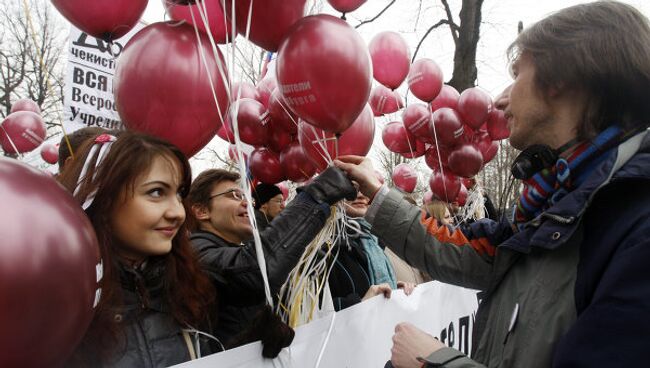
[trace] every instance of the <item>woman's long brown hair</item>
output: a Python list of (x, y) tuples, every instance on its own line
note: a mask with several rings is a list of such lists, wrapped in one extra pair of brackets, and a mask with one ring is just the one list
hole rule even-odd
[[(183, 198), (187, 195), (191, 182), (191, 170), (188, 160), (178, 148), (163, 140), (143, 134), (131, 132), (121, 132), (104, 160), (95, 171), (96, 154), (90, 159), (88, 172), (83, 179), (79, 177), (96, 138), (96, 136), (84, 143), (59, 179), (62, 184), (72, 193), (80, 182), (80, 189), (75, 198), (81, 205), (92, 192), (96, 191), (95, 199), (86, 212), (96, 232), (104, 265), (104, 277), (102, 281), (102, 296), (91, 325), (80, 345), (70, 361), (71, 365), (87, 365), (92, 361), (106, 361), (124, 341), (120, 339), (114, 317), (115, 310), (122, 305), (120, 283), (113, 237), (113, 232), (110, 227), (110, 216), (121, 199), (126, 198), (133, 193), (135, 182), (140, 176), (147, 173), (153, 161), (158, 157), (163, 157), (178, 164), (170, 167), (180, 167), (181, 186), (180, 191)], [(195, 327), (207, 321), (209, 309), (215, 304), (215, 291), (210, 281), (202, 270), (195, 253), (190, 244), (188, 231), (184, 223), (172, 241), (171, 253), (163, 256), (165, 264), (165, 287), (166, 297), (174, 319), (182, 326), (190, 325)]]

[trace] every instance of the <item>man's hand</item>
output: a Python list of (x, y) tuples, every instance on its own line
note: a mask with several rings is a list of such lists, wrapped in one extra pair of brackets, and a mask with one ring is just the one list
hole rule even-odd
[(409, 296), (412, 293), (416, 286), (416, 284), (402, 281), (398, 281), (397, 284), (397, 286), (399, 289), (403, 289), (405, 295)]
[(383, 294), (386, 298), (390, 298), (392, 290), (389, 284), (385, 283), (377, 285), (374, 285), (370, 286), (370, 287), (364, 296), (363, 295), (362, 301), (364, 301), (378, 295), (382, 295)]
[(391, 350), (391, 362), (395, 368), (419, 368), (423, 365), (417, 359), (417, 357), (425, 357), (438, 350), (446, 346), (440, 342), (440, 341), (409, 323), (404, 322), (396, 325), (393, 337), (393, 346)]
[(346, 172), (349, 178), (359, 184), (359, 191), (368, 197), (372, 199), (373, 195), (378, 191), (381, 186), (381, 183), (376, 175), (370, 159), (360, 156), (347, 155), (345, 156), (340, 156), (333, 162), (335, 166)]

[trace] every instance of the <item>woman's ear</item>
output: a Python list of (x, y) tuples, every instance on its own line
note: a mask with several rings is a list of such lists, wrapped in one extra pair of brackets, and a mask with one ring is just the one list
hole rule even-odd
[(210, 212), (207, 206), (202, 204), (195, 204), (191, 206), (191, 209), (192, 213), (196, 219), (200, 221), (202, 220), (206, 220), (210, 219)]

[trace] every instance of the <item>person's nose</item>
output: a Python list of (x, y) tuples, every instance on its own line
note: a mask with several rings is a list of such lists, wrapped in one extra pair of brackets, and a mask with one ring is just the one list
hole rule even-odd
[(512, 87), (512, 84), (508, 86), (496, 97), (494, 105), (495, 107), (496, 108), (500, 110), (505, 110), (509, 103), (510, 96), (510, 92)]

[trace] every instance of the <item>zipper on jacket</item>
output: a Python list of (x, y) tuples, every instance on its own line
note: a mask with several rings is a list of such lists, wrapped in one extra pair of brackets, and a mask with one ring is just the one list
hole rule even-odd
[(575, 221), (575, 217), (572, 216), (568, 217), (564, 217), (562, 216), (549, 213), (543, 213), (542, 216), (550, 219), (559, 223), (564, 224), (566, 225), (571, 224)]

